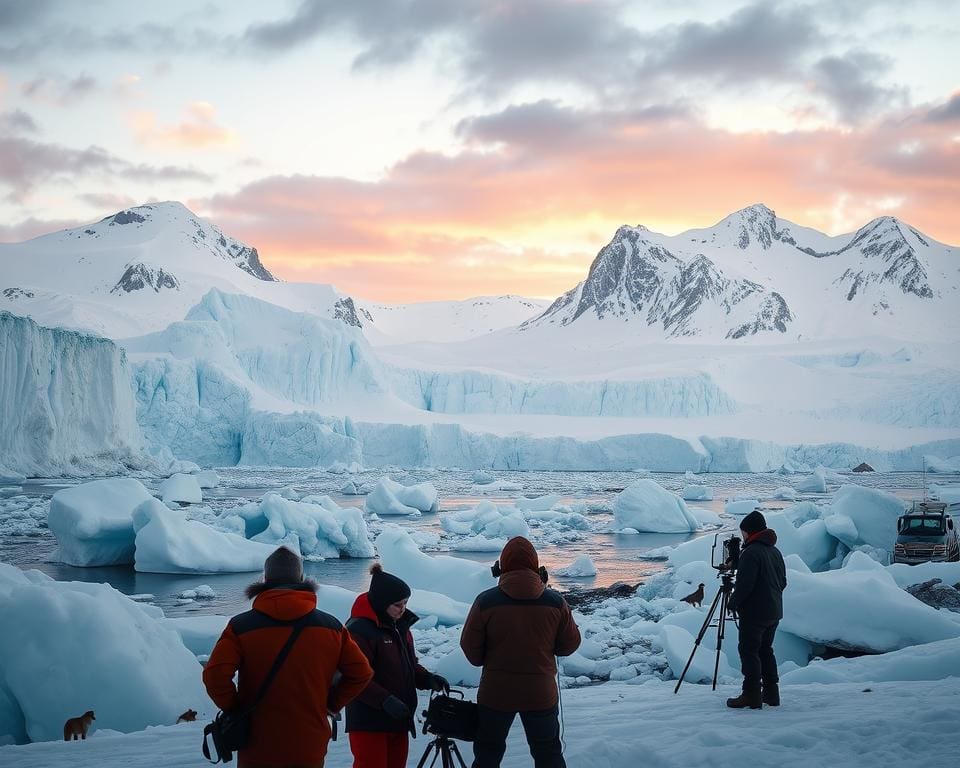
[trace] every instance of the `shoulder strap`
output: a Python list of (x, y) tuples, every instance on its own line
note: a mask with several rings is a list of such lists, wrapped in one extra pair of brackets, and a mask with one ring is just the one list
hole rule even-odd
[(312, 611), (294, 623), (292, 631), (285, 644), (281, 649), (267, 675), (263, 681), (258, 691), (257, 695), (250, 708), (251, 709), (257, 706), (266, 694), (273, 680), (285, 661), (298, 637), (312, 617)]

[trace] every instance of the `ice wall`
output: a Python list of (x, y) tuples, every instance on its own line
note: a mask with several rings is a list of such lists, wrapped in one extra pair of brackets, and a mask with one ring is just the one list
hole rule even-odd
[(111, 341), (91, 335), (59, 329), (44, 328), (27, 318), (0, 311), (0, 464), (29, 476), (46, 475), (114, 474), (147, 466), (150, 460), (143, 451), (143, 436), (136, 420), (136, 411), (124, 351)]
[(240, 464), (258, 466), (270, 465), (307, 467), (312, 466), (326, 467), (338, 462), (349, 464), (363, 462), (362, 449), (359, 441), (345, 433), (344, 420), (322, 416), (312, 412), (299, 412), (292, 414), (278, 414), (257, 412), (252, 414), (245, 423), (241, 443)]
[(601, 379), (564, 381), (560, 380), (531, 380), (478, 370), (438, 371), (395, 368), (389, 371), (393, 392), (403, 400), (422, 410), (444, 413), (562, 414), (569, 416), (633, 416), (690, 417), (732, 414), (736, 411), (736, 403), (723, 392), (707, 374), (627, 381)]

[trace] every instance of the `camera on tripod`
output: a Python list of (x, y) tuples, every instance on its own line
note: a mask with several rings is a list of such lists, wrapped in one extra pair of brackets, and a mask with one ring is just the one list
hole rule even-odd
[(727, 574), (732, 575), (738, 569), (741, 550), (741, 539), (735, 535), (730, 536), (722, 542), (721, 553), (722, 560), (718, 563), (715, 562), (715, 553), (719, 537), (719, 534), (715, 534), (713, 546), (711, 548), (711, 566), (718, 571), (718, 578)]
[(416, 768), (423, 768), (431, 756), (430, 768), (440, 759), (441, 768), (456, 768), (456, 764), (462, 768), (466, 768), (462, 757), (454, 740), (473, 741), (476, 735), (478, 718), (478, 708), (475, 703), (465, 700), (462, 691), (451, 689), (448, 694), (435, 693), (431, 695), (428, 707), (423, 713), (424, 717), (423, 734), (431, 734), (435, 737), (427, 746)]

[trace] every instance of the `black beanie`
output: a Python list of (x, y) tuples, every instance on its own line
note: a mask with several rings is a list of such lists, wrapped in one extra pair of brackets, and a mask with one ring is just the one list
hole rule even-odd
[(268, 557), (264, 564), (264, 583), (298, 583), (303, 581), (303, 568), (301, 558), (287, 547), (281, 546)]
[(383, 615), (389, 606), (410, 597), (411, 591), (408, 585), (401, 579), (382, 570), (381, 564), (374, 564), (371, 568), (371, 581), (368, 593), (368, 598), (372, 608), (379, 615)]
[(740, 523), (739, 528), (748, 535), (757, 533), (767, 528), (765, 518), (759, 510), (754, 510), (746, 515)]

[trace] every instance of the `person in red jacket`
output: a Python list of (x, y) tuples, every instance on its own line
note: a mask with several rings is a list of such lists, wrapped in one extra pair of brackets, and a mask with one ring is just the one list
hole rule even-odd
[[(337, 712), (360, 693), (374, 675), (369, 663), (348, 632), (334, 617), (316, 609), (316, 583), (304, 579), (301, 558), (282, 546), (265, 561), (263, 581), (247, 588), (247, 596), (254, 600), (252, 610), (232, 618), (214, 648), (204, 670), (203, 681), (211, 700), (223, 711), (230, 712), (250, 706), (282, 647), (290, 636), (293, 622), (306, 618), (307, 623), (262, 700), (252, 712), (249, 745), (238, 752), (238, 768), (322, 768), (331, 734), (327, 710)], [(234, 673), (238, 673), (238, 687), (233, 684)]]
[(546, 571), (540, 572), (537, 551), (525, 537), (514, 537), (505, 545), (499, 560), (499, 586), (482, 593), (475, 599), (462, 630), (460, 643), (468, 662), (483, 669), (478, 694), (478, 728), (474, 744), (474, 768), (499, 768), (506, 750), (506, 739), (516, 715), (520, 716), (536, 768), (565, 768), (560, 737), (556, 656), (569, 656), (580, 646), (581, 637), (569, 607), (560, 594), (546, 587)]
[(399, 578), (383, 571), (378, 563), (371, 568), (370, 590), (356, 599), (346, 626), (373, 667), (374, 678), (358, 697), (347, 706), (346, 726), (354, 759), (353, 768), (403, 768), (406, 764), (409, 743), (408, 734), (416, 735), (413, 716), (417, 705), (417, 689), (438, 691), (449, 690), (449, 685), (443, 677), (429, 672), (418, 663), (410, 628), (419, 618), (405, 607), (410, 594), (410, 587)]

